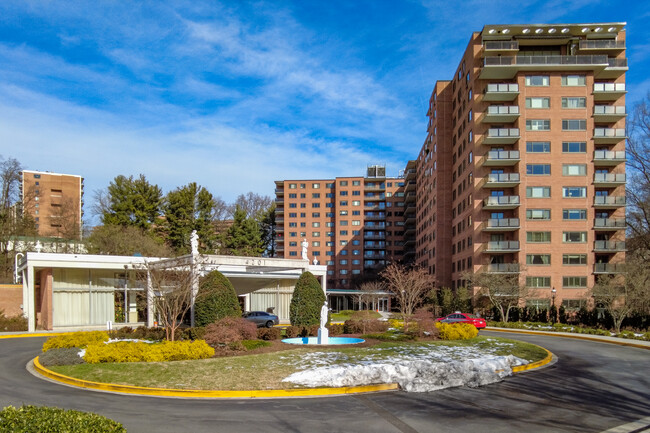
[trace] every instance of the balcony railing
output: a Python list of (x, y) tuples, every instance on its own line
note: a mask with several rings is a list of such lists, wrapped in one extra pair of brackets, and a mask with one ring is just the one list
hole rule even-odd
[(386, 239), (386, 237), (385, 233), (379, 234), (369, 235), (371, 234), (364, 233), (364, 239), (367, 240), (382, 240)]
[(488, 264), (486, 270), (491, 273), (519, 273), (520, 268), (518, 263), (500, 263), (498, 264)]
[(626, 196), (594, 196), (594, 207), (624, 207), (626, 204)]
[(504, 144), (513, 143), (517, 141), (520, 137), (520, 132), (519, 128), (490, 128), (487, 132), (483, 138), (483, 144)]
[(520, 112), (518, 106), (504, 106), (492, 105), (487, 108), (486, 114), (494, 115), (498, 115), (519, 114)]
[(624, 264), (604, 263), (596, 263), (594, 266), (594, 273), (601, 273), (605, 274), (612, 273), (620, 273), (624, 272)]
[(599, 92), (605, 92), (626, 93), (626, 87), (625, 83), (594, 83), (594, 93)]
[(607, 40), (580, 40), (579, 43), (579, 49), (582, 50), (621, 50), (625, 49), (625, 41)]
[(483, 98), (484, 101), (511, 101), (515, 99), (519, 93), (519, 85), (515, 83), (491, 83), (487, 84)]
[(520, 196), (491, 196), (484, 199), (484, 208), (514, 208), (520, 205)]
[(487, 243), (485, 251), (488, 252), (515, 252), (520, 250), (520, 246), (519, 241), (491, 241)]
[(624, 184), (626, 181), (626, 173), (594, 173), (594, 183), (599, 184)]
[(486, 186), (503, 187), (501, 186), (515, 185), (520, 183), (520, 173), (491, 173), (486, 178)]
[(599, 150), (594, 151), (594, 165), (615, 165), (626, 162), (626, 151), (617, 151)]
[(518, 50), (519, 48), (519, 41), (486, 41), (484, 44), (484, 49), (487, 51), (497, 51)]
[(594, 116), (611, 116), (622, 117), (626, 116), (626, 106), (598, 105), (594, 106)]
[(627, 58), (608, 58), (608, 61), (609, 67), (620, 68), (627, 68), (628, 65)]
[(624, 128), (594, 128), (594, 142), (599, 143), (610, 143), (612, 144), (617, 143), (627, 138), (626, 133)]
[(520, 220), (517, 218), (503, 218), (501, 219), (488, 219), (484, 229), (487, 230), (502, 231), (519, 229), (520, 225)]
[(626, 228), (626, 222), (625, 218), (595, 218), (594, 223), (594, 229), (617, 230), (622, 230)]
[(570, 56), (556, 55), (536, 56), (489, 56), (484, 58), (484, 66), (529, 66), (570, 65), (609, 65), (607, 55), (586, 55)]
[(490, 166), (515, 165), (520, 159), (520, 155), (519, 151), (515, 150), (511, 151), (498, 151), (489, 151), (485, 156), (482, 161), (483, 165)]
[(514, 122), (520, 115), (520, 111), (518, 106), (502, 106), (490, 105), (487, 109), (483, 116), (481, 118), (482, 123), (506, 122), (504, 123)]
[(626, 250), (626, 245), (625, 241), (612, 241), (596, 240), (594, 243), (594, 251), (602, 251), (621, 252)]

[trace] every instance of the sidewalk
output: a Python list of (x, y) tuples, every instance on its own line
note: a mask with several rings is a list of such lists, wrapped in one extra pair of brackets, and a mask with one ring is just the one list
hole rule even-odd
[(507, 328), (485, 327), (485, 331), (505, 332), (550, 336), (587, 340), (634, 347), (650, 350), (650, 341), (627, 339), (615, 337), (596, 335), (561, 332), (530, 330)]

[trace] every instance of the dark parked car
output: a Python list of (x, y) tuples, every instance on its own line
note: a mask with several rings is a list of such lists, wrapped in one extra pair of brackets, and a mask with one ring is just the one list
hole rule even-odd
[(485, 319), (475, 316), (475, 315), (457, 312), (456, 312), (443, 317), (436, 319), (437, 321), (445, 323), (468, 323), (474, 325), (478, 330), (482, 329), (486, 327), (486, 323)]
[(259, 327), (265, 327), (270, 328), (274, 326), (279, 324), (279, 320), (278, 316), (266, 312), (260, 311), (253, 311), (249, 312), (245, 312), (243, 315), (244, 318), (254, 323)]

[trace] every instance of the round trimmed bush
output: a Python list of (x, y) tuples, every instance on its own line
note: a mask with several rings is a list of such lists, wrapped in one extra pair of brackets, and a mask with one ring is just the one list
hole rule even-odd
[(0, 411), (0, 431), (18, 433), (52, 433), (56, 432), (83, 433), (105, 432), (112, 433), (126, 433), (126, 429), (120, 423), (93, 413), (62, 409), (53, 407), (41, 407), (29, 405), (24, 405), (19, 408), (9, 406)]
[(195, 323), (197, 327), (202, 327), (215, 322), (226, 317), (241, 317), (242, 312), (236, 292), (233, 286), (227, 278), (220, 271), (214, 271), (209, 274), (201, 281), (197, 298), (195, 304)]
[(294, 326), (308, 326), (320, 324), (320, 311), (326, 298), (320, 284), (314, 275), (309, 272), (304, 272), (299, 278), (296, 283), (290, 305), (290, 323)]

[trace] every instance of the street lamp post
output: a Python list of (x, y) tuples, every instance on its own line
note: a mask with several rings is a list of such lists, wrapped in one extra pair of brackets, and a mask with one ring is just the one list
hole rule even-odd
[(557, 292), (554, 286), (551, 291), (552, 293), (552, 301), (551, 316), (551, 320), (553, 324), (554, 322), (555, 324), (556, 320), (555, 304), (556, 292)]

